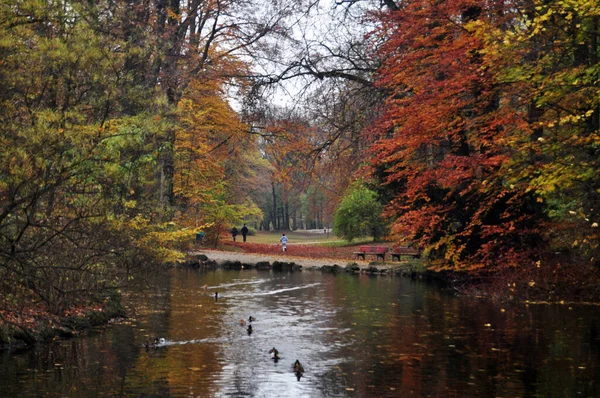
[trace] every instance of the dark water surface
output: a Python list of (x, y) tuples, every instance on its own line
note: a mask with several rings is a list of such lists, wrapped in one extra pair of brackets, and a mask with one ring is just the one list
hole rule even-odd
[[(394, 397), (417, 396), (453, 397), (600, 397), (600, 312), (596, 306), (541, 305), (511, 306), (453, 297), (450, 293), (426, 282), (400, 278), (321, 274), (316, 272), (278, 273), (254, 271), (218, 271), (205, 273), (179, 269), (155, 281), (153, 290), (132, 296), (138, 311), (129, 320), (78, 338), (60, 341), (16, 354), (0, 353), (0, 397), (115, 397)], [(155, 336), (166, 338), (164, 346), (146, 349), (143, 343)], [(292, 364), (297, 358), (303, 364), (305, 372), (299, 380), (292, 370)], [(279, 350), (281, 358), (276, 364), (267, 351), (273, 347)], [(240, 321), (255, 317), (251, 335)]]

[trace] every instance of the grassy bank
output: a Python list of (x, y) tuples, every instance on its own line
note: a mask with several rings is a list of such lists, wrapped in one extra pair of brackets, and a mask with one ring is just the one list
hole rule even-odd
[(360, 245), (367, 245), (371, 244), (384, 245), (389, 245), (389, 242), (374, 242), (372, 238), (368, 237), (357, 239), (352, 242), (348, 242), (338, 237), (331, 233), (325, 233), (321, 230), (314, 230), (306, 231), (302, 230), (281, 232), (279, 231), (258, 231), (253, 235), (249, 235), (245, 244), (240, 234), (234, 243), (230, 235), (223, 236), (217, 249), (237, 252), (276, 253), (280, 248), (280, 239), (283, 232), (288, 238), (288, 253), (294, 255), (315, 257), (336, 258), (345, 258), (349, 261), (355, 258), (354, 253)]

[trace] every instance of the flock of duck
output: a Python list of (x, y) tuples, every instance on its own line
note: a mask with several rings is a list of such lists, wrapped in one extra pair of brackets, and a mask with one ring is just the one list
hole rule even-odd
[[(153, 348), (157, 348), (166, 345), (167, 342), (165, 338), (161, 338), (155, 337), (151, 344), (148, 340), (144, 344), (145, 349)], [(292, 366), (293, 371), (299, 382), (304, 372), (304, 366), (297, 359)], [(246, 330), (249, 336), (253, 333), (252, 322), (255, 321), (255, 317), (249, 316), (248, 321), (241, 319), (239, 322), (241, 326), (247, 326)], [(272, 360), (276, 363), (280, 360), (279, 351), (274, 347), (268, 351)], [(214, 296), (217, 298), (217, 295)]]
[[(299, 382), (304, 372), (304, 368), (302, 364), (297, 359), (292, 366), (292, 368)], [(241, 326), (247, 326), (247, 332), (249, 336), (253, 333), (252, 322), (255, 321), (255, 317), (250, 316), (247, 322), (245, 320), (241, 319), (239, 322)], [(274, 347), (268, 351), (272, 360), (276, 363), (280, 360), (279, 351)]]

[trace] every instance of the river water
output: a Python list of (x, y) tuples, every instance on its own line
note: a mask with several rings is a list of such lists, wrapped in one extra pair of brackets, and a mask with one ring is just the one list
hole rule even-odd
[[(188, 269), (177, 269), (152, 281), (152, 289), (131, 293), (129, 298), (135, 309), (130, 319), (73, 339), (61, 340), (18, 353), (0, 353), (0, 397), (7, 397), (346, 397), (585, 397), (600, 396), (600, 311), (594, 306), (544, 305), (505, 305), (455, 297), (451, 292), (424, 281), (401, 278), (349, 274), (332, 275), (315, 272), (278, 273), (254, 270), (201, 272)], [(144, 348), (145, 341), (152, 342), (155, 336), (166, 340), (156, 347)], [(281, 359), (275, 362), (267, 352), (275, 346)], [(305, 373), (295, 373), (291, 366), (298, 359)], [(254, 317), (252, 333), (248, 333), (248, 319)]]

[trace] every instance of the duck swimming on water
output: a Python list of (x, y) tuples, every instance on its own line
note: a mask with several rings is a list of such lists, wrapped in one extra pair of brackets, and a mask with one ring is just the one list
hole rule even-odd
[(166, 343), (166, 339), (165, 338), (161, 338), (155, 337), (151, 344), (147, 339), (144, 343), (144, 347), (147, 349), (154, 347), (155, 348)]
[(269, 349), (269, 353), (271, 357), (271, 359), (274, 359), (276, 363), (280, 358), (278, 352), (278, 351), (274, 346), (270, 351)]
[(251, 316), (249, 316), (248, 321), (248, 322), (252, 322), (255, 321), (255, 318)]
[(252, 325), (248, 325), (247, 330), (248, 335), (251, 335), (253, 331)]
[(299, 361), (300, 360), (296, 360), (294, 364), (293, 363), (293, 368), (294, 372), (299, 373), (304, 373), (304, 369), (302, 365)]

